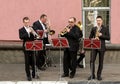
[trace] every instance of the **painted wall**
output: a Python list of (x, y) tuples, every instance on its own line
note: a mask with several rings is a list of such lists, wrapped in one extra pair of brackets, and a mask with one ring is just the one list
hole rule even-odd
[[(18, 34), (18, 29), (22, 27), (23, 23), (22, 22), (22, 18), (25, 16), (29, 16), (31, 20), (31, 26), (33, 22), (39, 19), (40, 15), (43, 13), (47, 14), (49, 19), (50, 19), (52, 30), (53, 28), (56, 32), (56, 34), (52, 37), (57, 37), (59, 32), (67, 25), (67, 21), (69, 17), (74, 16), (78, 19), (76, 20), (81, 20), (82, 9), (81, 2), (83, 0), (74, 0), (76, 1), (70, 0), (0, 0), (0, 35), (0, 40), (17, 40), (19, 39)], [(120, 44), (120, 38), (119, 40), (120, 32), (119, 24), (120, 12), (119, 8), (120, 0), (111, 0), (111, 35), (111, 43), (114, 44)]]
[(29, 16), (31, 20), (31, 26), (33, 22), (39, 19), (40, 15), (43, 13), (47, 14), (47, 15), (50, 20), (52, 28), (53, 29), (57, 32), (56, 33), (53, 37), (57, 37), (59, 32), (67, 25), (68, 19), (69, 17), (74, 16), (79, 20), (81, 20), (81, 4), (81, 0), (49, 0), (0, 0), (0, 40), (18, 40), (19, 38), (18, 33), (18, 29), (22, 27), (23, 26), (22, 19), (25, 16)]
[(120, 4), (120, 0), (111, 0), (111, 43), (116, 44), (120, 44), (120, 37), (119, 39), (120, 35), (120, 9), (119, 8)]

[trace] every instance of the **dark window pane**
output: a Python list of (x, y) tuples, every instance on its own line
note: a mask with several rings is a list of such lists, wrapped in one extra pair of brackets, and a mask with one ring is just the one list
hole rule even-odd
[(86, 7), (109, 7), (110, 5), (109, 4), (110, 0), (83, 0), (83, 6)]

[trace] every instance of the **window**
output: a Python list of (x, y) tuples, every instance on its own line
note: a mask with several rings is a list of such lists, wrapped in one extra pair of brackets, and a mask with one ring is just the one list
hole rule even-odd
[(96, 18), (99, 14), (100, 15), (104, 18), (103, 19), (104, 22), (103, 23), (104, 25), (109, 27), (110, 28), (109, 24), (110, 26), (110, 0), (82, 0), (83, 10), (82, 12), (83, 16), (83, 29), (84, 37), (87, 38), (89, 37), (90, 33), (92, 27), (96, 25)]

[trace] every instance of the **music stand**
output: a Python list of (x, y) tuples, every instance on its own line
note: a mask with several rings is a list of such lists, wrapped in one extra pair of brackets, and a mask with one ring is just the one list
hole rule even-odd
[(89, 39), (84, 39), (83, 45), (85, 49), (100, 49), (101, 48), (101, 44), (100, 40), (92, 39), (93, 40)]
[(33, 51), (34, 60), (35, 64), (34, 62), (35, 66), (36, 75), (35, 73), (35, 75), (38, 80), (39, 76), (37, 72), (36, 60), (35, 51), (38, 51), (43, 50), (43, 41), (41, 40), (36, 40), (34, 41), (27, 41), (25, 44), (25, 49), (28, 51)]
[[(84, 49), (92, 49), (90, 50), (96, 49), (100, 49), (101, 47), (101, 41), (100, 40), (92, 39), (84, 39), (83, 43), (84, 47)], [(91, 61), (91, 65), (90, 63), (91, 67), (91, 70), (90, 68), (91, 72), (91, 79), (90, 82), (89, 80), (87, 84), (89, 84), (91, 81), (92, 83), (93, 73), (93, 63)], [(93, 59), (93, 52), (91, 52), (91, 55)], [(93, 82), (97, 84), (98, 83), (93, 80)]]
[(59, 75), (60, 75), (59, 79), (61, 82), (61, 74), (62, 70), (61, 69), (62, 65), (62, 61), (61, 58), (62, 60), (61, 56), (62, 57), (61, 53), (61, 49), (68, 48), (69, 47), (68, 40), (67, 39), (63, 37), (58, 37), (60, 38), (55, 38), (51, 39), (52, 45), (54, 48), (59, 48), (60, 50), (60, 71)]

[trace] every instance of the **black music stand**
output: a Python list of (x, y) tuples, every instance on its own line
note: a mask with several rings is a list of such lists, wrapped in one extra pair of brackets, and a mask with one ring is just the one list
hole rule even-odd
[(60, 71), (59, 75), (60, 75), (59, 79), (61, 82), (61, 74), (62, 70), (61, 69), (62, 65), (62, 61), (61, 58), (62, 60), (61, 56), (62, 57), (61, 53), (61, 49), (68, 48), (69, 46), (68, 40), (67, 39), (63, 37), (58, 37), (60, 38), (55, 38), (51, 39), (52, 45), (54, 48), (59, 48), (60, 50)]
[[(96, 49), (100, 49), (101, 47), (101, 41), (100, 40), (92, 39), (84, 39), (83, 43), (84, 47), (84, 49), (92, 49), (90, 50)], [(93, 75), (93, 63), (89, 64), (91, 65), (91, 70), (90, 68), (91, 72), (91, 78), (90, 82), (89, 80), (87, 84), (91, 83), (92, 82), (96, 83), (97, 84), (93, 79), (92, 81)], [(93, 57), (93, 52), (91, 52), (91, 56)]]
[(33, 41), (27, 41), (25, 44), (25, 49), (28, 51), (33, 51), (34, 55), (33, 54), (34, 58), (34, 63), (35, 61), (34, 65), (35, 63), (35, 68), (36, 74), (35, 75), (37, 79), (39, 78), (39, 74), (37, 72), (36, 60), (35, 51), (38, 51), (43, 50), (43, 41), (41, 40), (37, 40)]

